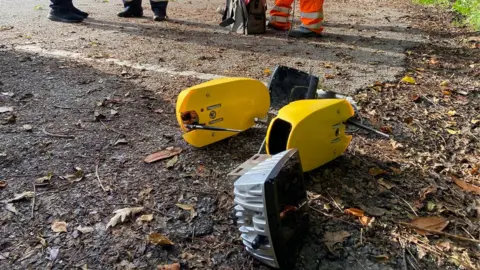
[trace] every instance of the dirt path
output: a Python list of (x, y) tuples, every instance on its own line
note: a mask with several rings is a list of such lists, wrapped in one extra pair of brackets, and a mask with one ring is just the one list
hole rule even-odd
[[(189, 147), (182, 139), (173, 114), (177, 92), (202, 81), (194, 76), (181, 76), (174, 73), (187, 70), (210, 74), (251, 76), (265, 81), (264, 69), (279, 63), (324, 72), (326, 63), (332, 63), (336, 76), (325, 84), (342, 92), (363, 89), (353, 96), (361, 105), (361, 114), (371, 125), (395, 135), (396, 143), (359, 132), (344, 156), (309, 175), (308, 189), (316, 199), (310, 203), (315, 210), (306, 243), (300, 252), (296, 269), (456, 269), (455, 265), (473, 269), (479, 267), (478, 245), (438, 235), (422, 236), (400, 224), (416, 217), (440, 216), (449, 221), (444, 232), (479, 240), (479, 196), (463, 190), (454, 183), (451, 174), (471, 184), (479, 185), (479, 113), (480, 82), (479, 44), (474, 34), (448, 26), (447, 14), (428, 9), (408, 8), (388, 1), (341, 1), (326, 4), (329, 17), (326, 38), (318, 40), (292, 41), (274, 33), (259, 37), (232, 37), (212, 28), (216, 23), (213, 11), (221, 1), (171, 2), (171, 17), (184, 21), (154, 24), (146, 20), (119, 20), (113, 14), (119, 3), (84, 0), (79, 5), (91, 9), (94, 19), (80, 26), (53, 24), (44, 20), (45, 10), (35, 10), (32, 4), (21, 4), (9, 0), (0, 2), (0, 8), (7, 11), (0, 21), (0, 106), (13, 108), (0, 114), (0, 182), (0, 201), (11, 199), (17, 194), (36, 190), (35, 196), (0, 206), (0, 269), (155, 269), (157, 265), (179, 262), (187, 269), (265, 269), (243, 251), (232, 215), (232, 183), (226, 180), (226, 174), (254, 154), (262, 141), (265, 131), (263, 127), (255, 128), (236, 137), (200, 150)], [(150, 153), (172, 146), (183, 148), (176, 163), (169, 166), (167, 160), (147, 165), (143, 160)], [(141, 213), (107, 229), (107, 225), (116, 209), (144, 206)], [(173, 72), (146, 71), (107, 62), (105, 52), (115, 59), (153, 65)], [(175, 243), (169, 248), (153, 245), (146, 240), (150, 233), (161, 233)], [(343, 210), (358, 207), (371, 219), (367, 227)], [(65, 52), (56, 57), (28, 52), (26, 45), (52, 52)], [(67, 222), (67, 232), (54, 232), (51, 225), (59, 221)], [(197, 216), (191, 220), (190, 211), (179, 208), (176, 203), (193, 205)], [(405, 74), (414, 79), (416, 84), (398, 82)], [(141, 222), (135, 218), (152, 214), (154, 220)], [(99, 62), (85, 61), (82, 57), (96, 58)], [(50, 180), (36, 179), (53, 174)], [(333, 235), (337, 240), (327, 245)]]

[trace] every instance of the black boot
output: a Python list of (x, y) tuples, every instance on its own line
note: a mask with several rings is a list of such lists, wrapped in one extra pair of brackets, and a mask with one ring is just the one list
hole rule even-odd
[(120, 17), (143, 17), (143, 9), (141, 5), (141, 0), (135, 0), (128, 2), (124, 0), (124, 7), (125, 7), (124, 11), (121, 12), (117, 14)]
[[(167, 19), (166, 11), (167, 9), (168, 1), (164, 1), (156, 2), (155, 0), (151, 0), (150, 2), (152, 9), (152, 10), (154, 13), (153, 20), (156, 21), (163, 21)], [(156, 0), (158, 1), (160, 0)]]
[(56, 9), (51, 9), (51, 10), (48, 16), (48, 19), (55, 21), (70, 23), (77, 23), (81, 22), (85, 19), (84, 18), (74, 13), (71, 9), (67, 8), (54, 8)]
[(72, 3), (71, 0), (50, 0), (50, 6), (51, 10), (48, 16), (49, 19), (53, 21), (57, 21), (69, 23), (76, 23), (81, 22), (85, 19), (83, 17), (76, 14), (72, 11), (71, 6)]
[(87, 13), (82, 11), (77, 8), (72, 4), (71, 7), (72, 12), (84, 18), (84, 19), (88, 17), (90, 15)]

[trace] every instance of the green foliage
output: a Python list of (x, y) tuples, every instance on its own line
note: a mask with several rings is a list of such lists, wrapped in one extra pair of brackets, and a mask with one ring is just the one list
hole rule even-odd
[(480, 30), (480, 0), (457, 0), (453, 1), (447, 0), (414, 0), (414, 2), (425, 5), (434, 5), (444, 7), (446, 8), (451, 7), (455, 11), (462, 15), (464, 19), (463, 18), (463, 23), (472, 25), (476, 30)]

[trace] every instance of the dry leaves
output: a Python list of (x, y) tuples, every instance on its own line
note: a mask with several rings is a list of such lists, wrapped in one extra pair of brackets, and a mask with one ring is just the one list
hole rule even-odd
[(336, 232), (326, 232), (324, 236), (324, 242), (329, 251), (334, 252), (335, 250), (334, 246), (335, 244), (343, 242), (345, 239), (351, 235), (352, 234), (346, 231), (338, 231)]
[(7, 187), (7, 182), (3, 181), (0, 181), (0, 188), (4, 188)]
[(163, 246), (167, 246), (174, 245), (174, 243), (166, 237), (159, 233), (152, 233), (148, 235), (147, 239), (151, 244)]
[(157, 270), (180, 270), (181, 268), (180, 269), (180, 264), (178, 263), (172, 263), (174, 264), (164, 265), (159, 265), (157, 266)]
[(63, 221), (54, 221), (51, 227), (52, 231), (57, 232), (67, 232), (67, 223)]
[(404, 76), (406, 77), (403, 77), (401, 81), (407, 83), (411, 84), (415, 84), (416, 82), (416, 80), (412, 77), (408, 76)]
[(166, 168), (170, 168), (174, 167), (174, 166), (178, 161), (178, 156), (175, 156), (167, 162), (166, 167)]
[(357, 217), (363, 217), (365, 212), (363, 210), (355, 208), (348, 208), (350, 209), (345, 209), (344, 211), (345, 213), (353, 215)]
[(175, 156), (181, 153), (182, 151), (182, 149), (178, 147), (168, 147), (167, 149), (151, 154), (144, 159), (144, 160), (146, 163), (150, 163), (168, 158)]
[[(410, 222), (410, 224), (416, 227), (430, 230), (441, 231), (449, 224), (449, 221), (442, 217), (438, 216), (439, 217), (433, 216), (431, 217), (420, 217), (415, 219)], [(431, 235), (431, 233), (424, 231), (423, 230), (414, 228), (414, 230), (418, 233), (422, 235)]]
[(386, 174), (387, 172), (385, 170), (375, 167), (374, 168), (370, 168), (369, 170), (369, 174), (373, 176), (377, 176), (382, 174)]
[(34, 196), (34, 192), (27, 191), (20, 194), (15, 194), (15, 197), (11, 199), (3, 201), (4, 203), (8, 203), (20, 200), (27, 198), (32, 198)]
[(75, 167), (75, 173), (73, 174), (69, 174), (62, 177), (61, 178), (73, 183), (73, 182), (77, 182), (82, 180), (84, 176), (84, 173), (82, 169), (78, 167)]
[(136, 222), (138, 223), (149, 222), (153, 220), (153, 214), (148, 214), (150, 215), (142, 215), (138, 218), (137, 218)]
[(467, 183), (463, 181), (452, 175), (453, 176), (451, 176), (455, 183), (464, 190), (466, 191), (470, 191), (475, 193), (480, 194), (480, 187)]
[(382, 178), (381, 177), (378, 181), (378, 183), (384, 187), (389, 190), (395, 186), (391, 183), (387, 181)]
[(144, 207), (134, 207), (130, 208), (126, 208), (120, 209), (114, 211), (115, 216), (111, 218), (106, 227), (107, 229), (110, 227), (114, 227), (119, 221), (124, 222), (127, 216), (132, 216), (144, 210)]
[(190, 218), (193, 219), (197, 214), (193, 206), (192, 205), (182, 204), (176, 204), (176, 206), (184, 210), (186, 210), (190, 211)]

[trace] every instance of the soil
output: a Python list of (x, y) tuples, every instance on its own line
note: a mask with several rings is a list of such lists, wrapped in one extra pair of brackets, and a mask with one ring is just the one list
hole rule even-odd
[[(14, 50), (10, 42), (0, 43), (0, 107), (12, 107), (12, 111), (0, 112), (0, 182), (0, 202), (28, 191), (35, 192), (34, 196), (0, 205), (0, 265), (2, 269), (153, 269), (160, 265), (179, 262), (183, 269), (266, 269), (244, 251), (232, 210), (233, 202), (233, 183), (226, 178), (227, 174), (258, 151), (265, 133), (265, 126), (258, 126), (234, 137), (202, 149), (195, 149), (185, 143), (174, 116), (175, 99), (180, 90), (201, 83), (199, 79), (136, 70), (114, 65), (98, 65), (46, 57)], [(405, 70), (392, 81), (369, 75), (371, 83), (352, 93), (365, 123), (394, 136), (391, 141), (363, 131), (355, 133), (351, 144), (343, 156), (306, 175), (311, 207), (311, 224), (298, 258), (296, 269), (480, 269), (480, 244), (457, 238), (480, 239), (480, 194), (464, 190), (455, 182), (455, 178), (480, 187), (480, 128), (480, 43), (477, 33), (451, 25), (452, 15), (432, 8), (402, 5), (413, 26), (429, 42), (413, 44), (402, 53), (406, 61), (400, 67)], [(456, 237), (438, 234), (422, 235), (404, 225), (417, 217), (442, 216), (448, 223), (442, 231)], [(173, 165), (171, 158), (147, 164), (144, 157), (169, 147), (180, 147), (182, 151)], [(140, 212), (107, 229), (116, 209), (143, 207)], [(160, 233), (173, 242), (171, 246), (154, 245), (148, 237), (153, 233)], [(369, 222), (366, 226), (356, 217), (344, 211), (351, 208), (362, 209)], [(66, 222), (66, 232), (55, 232), (51, 226), (57, 222)], [(139, 221), (141, 215), (153, 215), (152, 221)], [(327, 246), (332, 234), (338, 240)]]

